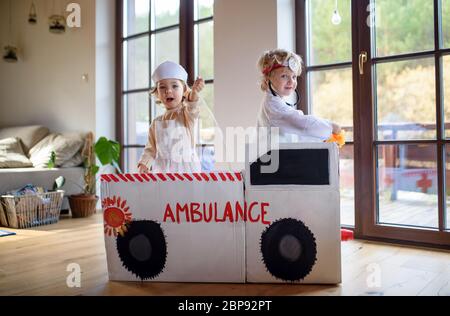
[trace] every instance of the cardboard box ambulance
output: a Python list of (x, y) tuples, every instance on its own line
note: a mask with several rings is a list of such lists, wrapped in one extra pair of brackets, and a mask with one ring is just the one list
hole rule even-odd
[(242, 173), (154, 174), (132, 174), (102, 175), (102, 202), (107, 260), (110, 280), (126, 281), (183, 282), (229, 282), (236, 283), (253, 282), (276, 283), (339, 283), (341, 279), (338, 158), (337, 147), (333, 144), (306, 143), (308, 144), (283, 145), (278, 152), (279, 165), (275, 172), (262, 172), (266, 159), (247, 160), (245, 174), (245, 193)]

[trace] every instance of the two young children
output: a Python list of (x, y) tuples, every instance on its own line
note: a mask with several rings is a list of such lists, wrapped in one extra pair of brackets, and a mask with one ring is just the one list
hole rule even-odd
[[(178, 172), (201, 172), (200, 162), (195, 152), (194, 128), (195, 122), (199, 115), (199, 106), (203, 102), (199, 95), (204, 86), (204, 80), (198, 77), (190, 90), (187, 84), (187, 72), (178, 64), (171, 62), (163, 62), (153, 73), (152, 78), (156, 85), (151, 92), (166, 109), (164, 114), (154, 119), (149, 130), (148, 141), (138, 165), (139, 172), (143, 173), (151, 171), (155, 173)], [(338, 124), (310, 115), (306, 115), (284, 100), (296, 93), (297, 77), (301, 75), (302, 58), (294, 53), (278, 49), (266, 52), (259, 59), (258, 65), (262, 75), (261, 88), (265, 94), (258, 117), (258, 127), (279, 128), (280, 136), (289, 141), (326, 141), (334, 134), (339, 134), (341, 130)]]

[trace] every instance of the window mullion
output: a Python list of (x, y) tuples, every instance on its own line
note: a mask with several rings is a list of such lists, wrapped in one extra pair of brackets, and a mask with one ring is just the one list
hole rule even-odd
[(441, 0), (434, 0), (434, 13), (435, 59), (435, 76), (436, 98), (436, 113), (437, 135), (438, 142), (437, 143), (437, 159), (438, 181), (438, 213), (439, 231), (444, 231), (445, 229), (446, 194), (445, 181), (446, 174), (445, 173), (445, 159), (446, 145), (442, 142), (445, 138), (443, 98), (442, 92), (443, 92), (442, 60), (440, 52), (442, 40), (441, 33), (442, 28), (441, 27), (442, 23), (441, 14)]
[[(153, 50), (152, 43), (152, 32), (151, 34), (152, 28), (152, 16), (153, 12), (152, 7), (152, 2), (155, 0), (148, 0), (149, 2), (149, 13), (148, 17), (149, 33), (147, 36), (149, 37), (148, 43), (149, 55), (149, 60), (148, 64), (149, 70), (149, 82), (148, 86), (152, 88), (152, 81), (151, 77), (152, 73), (152, 48)], [(152, 102), (150, 95), (148, 99), (149, 119), (149, 125), (150, 125), (153, 119), (153, 115)]]
[(180, 27), (179, 31), (180, 37), (180, 63), (186, 70), (188, 74), (188, 84), (192, 84), (195, 75), (194, 58), (194, 0), (180, 0)]
[(309, 114), (308, 105), (309, 96), (309, 92), (307, 88), (308, 74), (306, 70), (307, 62), (307, 51), (306, 40), (307, 36), (306, 5), (306, 0), (295, 0), (295, 6), (296, 22), (298, 23), (296, 35), (296, 49), (298, 53), (304, 58), (304, 70), (302, 75), (299, 79), (299, 83), (297, 88), (298, 92), (301, 97), (299, 102), (298, 107), (301, 110), (306, 114)]

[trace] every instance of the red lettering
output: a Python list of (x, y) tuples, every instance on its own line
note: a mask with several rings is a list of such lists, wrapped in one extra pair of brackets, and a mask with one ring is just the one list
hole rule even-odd
[(259, 221), (260, 217), (260, 215), (257, 216), (256, 219), (252, 217), (252, 209), (259, 204), (257, 203), (259, 202), (252, 202), (248, 210), (248, 217), (250, 221), (251, 222), (255, 223)]
[(168, 217), (173, 221), (171, 222), (175, 222), (175, 218), (170, 206), (170, 204), (167, 204), (163, 219), (164, 222), (166, 222)]
[(218, 202), (200, 203), (193, 202), (184, 204), (177, 203), (175, 208), (176, 212), (175, 216), (170, 204), (167, 203), (163, 218), (163, 222), (167, 222), (180, 223), (184, 218), (186, 222), (191, 222), (195, 223), (202, 222), (209, 223), (213, 221), (217, 223), (228, 222), (232, 223), (241, 221), (255, 223), (260, 222), (265, 225), (271, 225), (270, 221), (266, 219), (270, 205), (270, 203), (260, 202), (253, 202), (248, 205), (246, 201), (243, 204), (239, 202), (227, 202), (223, 209), (218, 210)]
[[(202, 213), (198, 211), (200, 208), (200, 204), (198, 203), (191, 203), (191, 218), (193, 223), (201, 222), (202, 220)], [(195, 217), (198, 216), (198, 219)]]
[(265, 215), (267, 215), (267, 209), (266, 211), (265, 207), (269, 207), (271, 205), (268, 203), (261, 203), (261, 222), (266, 225), (270, 225), (271, 223), (270, 221), (266, 221), (265, 219)]
[(230, 202), (227, 202), (224, 213), (224, 220), (225, 222), (228, 217), (229, 222), (234, 222), (233, 216), (233, 212), (232, 207)]
[(178, 203), (177, 202), (176, 209), (177, 223), (180, 223), (180, 214), (181, 212), (185, 212), (186, 221), (189, 222), (190, 222), (189, 213), (189, 209), (188, 204), (184, 204), (183, 207)]
[[(212, 204), (209, 204), (209, 207), (206, 207), (206, 203), (203, 203), (203, 207), (204, 221), (207, 223), (211, 222), (213, 217), (213, 208)], [(206, 213), (207, 211), (208, 213), (208, 214)]]
[(215, 207), (216, 205), (214, 212), (215, 216), (214, 217), (214, 221), (217, 222), (225, 222), (225, 219), (224, 218), (220, 219), (218, 217), (217, 207), (217, 203), (215, 203)]
[(242, 207), (239, 202), (236, 202), (235, 206), (236, 212), (235, 216), (236, 214), (235, 221), (238, 222), (239, 220), (239, 218), (244, 221), (248, 220), (247, 219), (246, 208), (247, 210), (247, 204), (245, 201), (244, 206), (244, 210)]

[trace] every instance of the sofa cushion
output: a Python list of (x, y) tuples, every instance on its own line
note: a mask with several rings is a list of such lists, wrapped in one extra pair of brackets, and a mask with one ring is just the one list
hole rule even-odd
[(81, 166), (83, 163), (83, 158), (81, 154), (81, 152), (78, 152), (70, 159), (64, 162), (60, 167), (63, 168), (69, 168)]
[(32, 167), (32, 163), (25, 155), (23, 151), (22, 146), (20, 142), (20, 139), (16, 137), (11, 137), (13, 138), (8, 138), (0, 140), (0, 168), (17, 168)]
[(2, 139), (14, 137), (18, 137), (22, 141), (23, 149), (26, 155), (28, 154), (29, 150), (45, 137), (49, 134), (49, 129), (43, 126), (34, 125), (36, 126), (11, 127), (7, 128), (0, 128), (0, 139)]
[(51, 157), (52, 150), (56, 155), (56, 161), (55, 165), (58, 167), (60, 166), (70, 159), (80, 150), (84, 143), (83, 133), (60, 134), (51, 133), (29, 150), (30, 159), (34, 167), (41, 168), (46, 166)]

